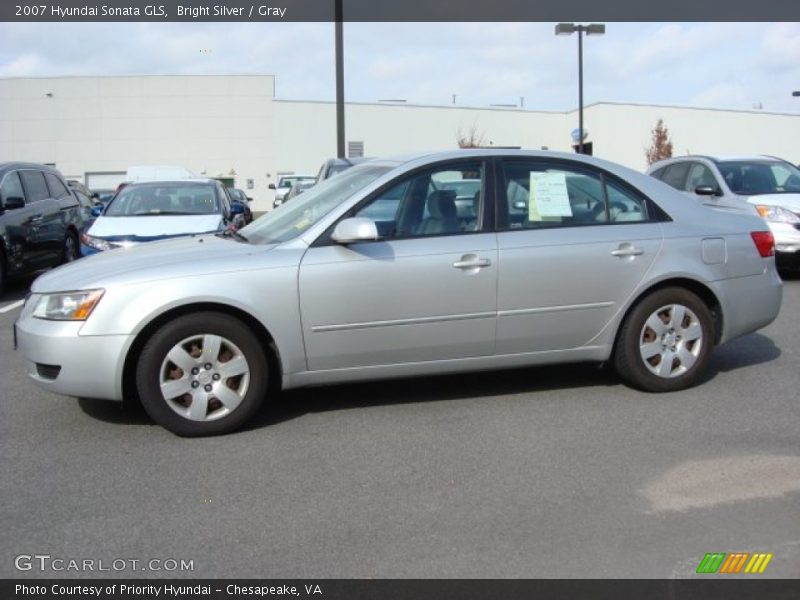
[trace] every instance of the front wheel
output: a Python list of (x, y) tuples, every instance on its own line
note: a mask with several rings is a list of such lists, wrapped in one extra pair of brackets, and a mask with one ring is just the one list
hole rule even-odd
[(615, 369), (623, 380), (634, 387), (651, 392), (667, 392), (681, 390), (695, 385), (705, 369), (710, 358), (714, 341), (713, 320), (710, 310), (700, 298), (686, 289), (674, 287), (659, 290), (641, 300), (627, 317), (620, 330), (614, 356)]
[(244, 323), (229, 315), (211, 312), (201, 312), (178, 317), (158, 329), (146, 343), (139, 358), (136, 374), (136, 384), (142, 404), (150, 416), (158, 423), (174, 433), (184, 436), (199, 436), (226, 433), (238, 428), (256, 413), (263, 403), (267, 392), (268, 374), (268, 361), (263, 349), (256, 337)]

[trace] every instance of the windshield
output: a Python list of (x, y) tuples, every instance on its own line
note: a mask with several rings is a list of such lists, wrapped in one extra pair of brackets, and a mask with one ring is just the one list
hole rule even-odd
[(736, 194), (745, 195), (755, 195), (789, 193), (800, 193), (800, 170), (788, 163), (780, 161), (726, 161), (718, 163), (718, 167), (729, 188)]
[(219, 205), (213, 184), (199, 183), (149, 183), (143, 184), (129, 185), (122, 189), (107, 207), (104, 216), (139, 216), (216, 214), (220, 212)]
[(289, 241), (301, 234), (343, 202), (390, 170), (390, 167), (372, 166), (365, 166), (351, 169), (335, 178), (326, 180), (314, 186), (287, 204), (283, 205), (258, 219), (240, 231), (251, 243), (269, 243)]
[(313, 177), (301, 176), (295, 176), (293, 177), (284, 177), (280, 178), (279, 182), (277, 187), (290, 187), (299, 182), (312, 181), (312, 182), (317, 179)]

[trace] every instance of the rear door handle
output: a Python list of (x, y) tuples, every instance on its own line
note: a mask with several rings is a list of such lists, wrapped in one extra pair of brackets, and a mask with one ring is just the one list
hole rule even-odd
[(472, 269), (476, 268), (487, 267), (491, 265), (491, 261), (488, 259), (478, 259), (476, 256), (475, 258), (463, 259), (459, 261), (454, 262), (453, 265), (454, 268), (463, 269)]
[(638, 256), (644, 253), (644, 249), (628, 244), (621, 244), (617, 249), (611, 252), (612, 256), (621, 257)]

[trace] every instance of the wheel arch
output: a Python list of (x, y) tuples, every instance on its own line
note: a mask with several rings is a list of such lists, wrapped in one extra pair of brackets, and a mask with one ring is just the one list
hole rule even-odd
[(641, 291), (629, 305), (619, 322), (614, 338), (614, 344), (612, 350), (612, 357), (619, 342), (619, 336), (624, 324), (632, 311), (636, 308), (641, 301), (653, 293), (665, 288), (674, 287), (681, 287), (697, 295), (706, 305), (711, 313), (714, 327), (714, 345), (718, 344), (723, 332), (723, 320), (722, 305), (718, 297), (709, 286), (697, 280), (686, 277), (672, 277), (657, 282)]
[(258, 340), (266, 355), (270, 371), (269, 372), (268, 384), (270, 392), (276, 392), (282, 388), (282, 363), (279, 351), (272, 335), (266, 327), (257, 319), (242, 309), (224, 303), (206, 302), (179, 305), (157, 315), (138, 332), (126, 355), (123, 366), (122, 381), (122, 391), (124, 401), (138, 401), (136, 389), (136, 366), (145, 344), (157, 329), (165, 323), (178, 317), (196, 312), (209, 311), (229, 315), (242, 321), (255, 332)]

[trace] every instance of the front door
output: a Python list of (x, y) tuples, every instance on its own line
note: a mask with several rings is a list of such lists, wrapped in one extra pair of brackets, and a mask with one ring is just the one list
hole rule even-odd
[[(401, 178), (346, 215), (373, 218), (382, 236), (378, 241), (345, 245), (325, 241), (307, 250), (300, 267), (299, 284), (301, 316), (309, 371), (398, 364), (493, 355), (496, 329), (497, 251), (496, 235), (483, 225), (486, 201), (485, 166), (481, 161), (446, 163)], [(472, 185), (476, 192), (459, 207), (455, 187)]]

